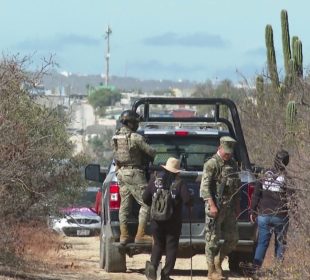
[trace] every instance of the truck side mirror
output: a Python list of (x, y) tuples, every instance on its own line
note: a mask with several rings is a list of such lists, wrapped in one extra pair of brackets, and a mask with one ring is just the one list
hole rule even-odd
[(85, 168), (85, 179), (88, 180), (103, 183), (106, 177), (106, 173), (100, 171), (100, 165), (98, 164), (88, 164)]

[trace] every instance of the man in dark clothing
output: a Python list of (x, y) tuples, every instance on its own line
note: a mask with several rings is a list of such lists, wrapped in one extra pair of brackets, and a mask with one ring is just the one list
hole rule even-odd
[[(161, 280), (167, 280), (171, 279), (170, 276), (175, 264), (182, 224), (182, 202), (189, 207), (192, 203), (190, 194), (186, 186), (179, 177), (178, 174), (180, 171), (180, 160), (171, 157), (167, 160), (166, 165), (161, 166), (165, 169), (158, 174), (154, 174), (149, 183), (147, 188), (143, 194), (143, 199), (144, 203), (150, 206), (152, 203), (152, 199), (157, 188), (172, 189), (171, 193), (173, 200), (173, 212), (171, 218), (165, 221), (156, 221), (151, 218), (151, 228), (154, 242), (153, 243), (151, 258), (151, 262), (146, 269), (146, 275), (148, 280), (155, 280), (157, 268), (164, 252), (166, 252), (166, 260), (165, 265), (161, 273)], [(174, 184), (173, 188), (170, 187)]]
[(273, 231), (275, 235), (275, 255), (278, 260), (283, 260), (286, 242), (286, 235), (289, 221), (288, 216), (288, 195), (289, 195), (286, 183), (287, 178), (286, 167), (289, 162), (289, 156), (288, 152), (284, 150), (280, 150), (275, 156), (274, 167), (266, 171), (264, 177), (258, 183), (252, 197), (250, 218), (253, 223), (257, 220), (258, 226), (258, 242), (253, 263), (254, 267), (258, 268), (262, 266), (264, 259)]

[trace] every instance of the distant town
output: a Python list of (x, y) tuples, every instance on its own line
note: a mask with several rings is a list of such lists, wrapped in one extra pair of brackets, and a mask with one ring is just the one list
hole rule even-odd
[(113, 105), (106, 107), (104, 118), (95, 114), (94, 109), (89, 103), (87, 98), (91, 89), (103, 87), (104, 79), (100, 76), (80, 76), (75, 74), (61, 73), (53, 73), (44, 78), (43, 82), (30, 90), (34, 97), (37, 103), (49, 108), (54, 108), (61, 107), (67, 112), (70, 118), (70, 123), (67, 130), (72, 134), (71, 139), (75, 146), (75, 153), (85, 151), (85, 144), (90, 139), (97, 137), (105, 131), (115, 129), (117, 119), (122, 111), (130, 108), (132, 103), (139, 98), (143, 97), (160, 96), (167, 96), (186, 97), (191, 96), (195, 88), (196, 84), (188, 81), (180, 81), (176, 82), (172, 81), (141, 81), (131, 78), (121, 78), (113, 77), (110, 79), (111, 87), (119, 90), (121, 94), (121, 100)]

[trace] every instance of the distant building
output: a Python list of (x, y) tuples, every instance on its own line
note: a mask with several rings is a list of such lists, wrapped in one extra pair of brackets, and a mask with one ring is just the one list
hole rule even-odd
[(52, 108), (53, 109), (60, 106), (66, 109), (67, 109), (70, 107), (72, 99), (71, 101), (70, 98), (65, 96), (45, 95), (36, 95), (34, 100), (35, 100), (36, 103), (48, 108)]

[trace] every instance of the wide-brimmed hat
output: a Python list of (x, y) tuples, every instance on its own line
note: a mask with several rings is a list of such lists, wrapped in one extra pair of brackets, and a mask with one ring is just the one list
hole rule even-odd
[(235, 144), (236, 144), (236, 140), (229, 136), (224, 136), (220, 138), (220, 144), (223, 148), (225, 153), (233, 153)]
[(173, 157), (172, 157), (168, 158), (168, 159), (166, 163), (166, 165), (161, 165), (163, 168), (173, 173), (179, 173), (180, 171), (180, 161), (177, 159)]

